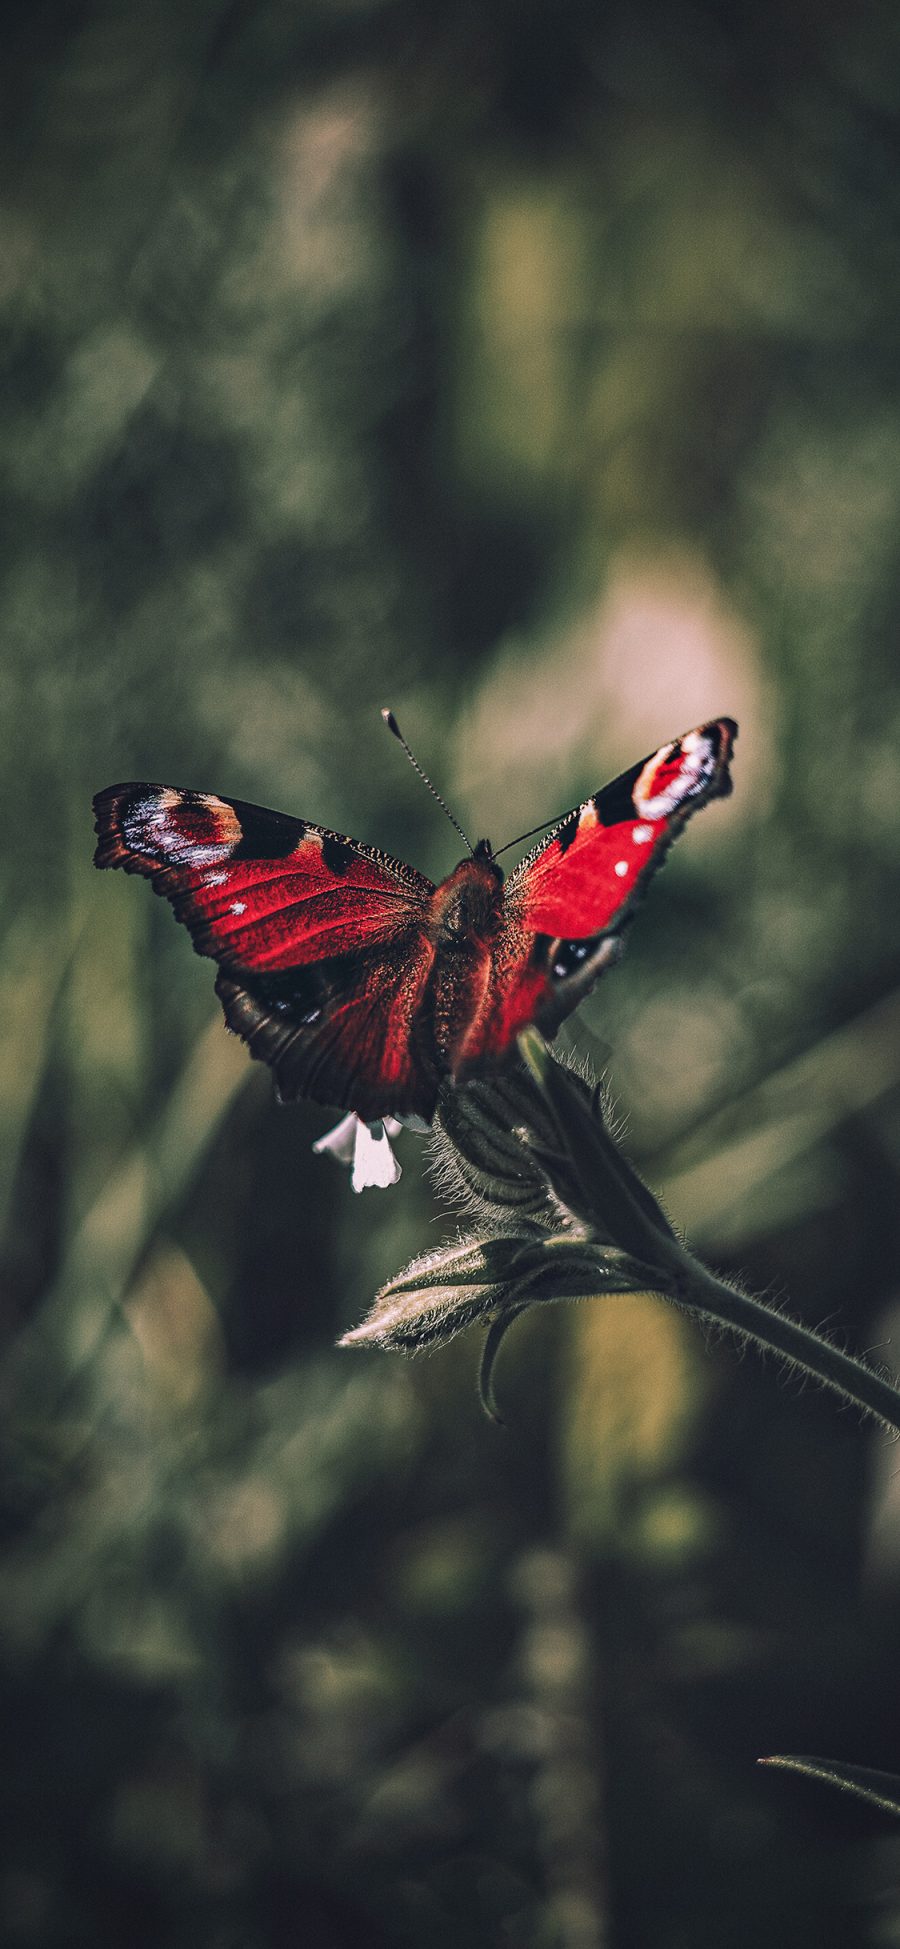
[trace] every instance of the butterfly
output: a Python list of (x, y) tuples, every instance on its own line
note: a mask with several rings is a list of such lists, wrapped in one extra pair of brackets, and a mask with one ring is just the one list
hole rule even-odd
[(480, 840), (438, 886), (390, 855), (318, 825), (235, 799), (147, 782), (115, 784), (96, 796), (97, 866), (146, 876), (190, 931), (196, 951), (218, 963), (216, 987), (228, 1025), (273, 1072), (280, 1098), (340, 1105), (377, 1129), (385, 1116), (429, 1124), (443, 1080), (462, 1081), (503, 1065), (514, 1053), (517, 1033), (530, 1023), (551, 1037), (617, 954), (636, 905), (689, 815), (731, 789), (729, 766), (737, 725), (724, 717), (692, 730), (649, 756), (563, 816), (506, 879), (488, 840)]

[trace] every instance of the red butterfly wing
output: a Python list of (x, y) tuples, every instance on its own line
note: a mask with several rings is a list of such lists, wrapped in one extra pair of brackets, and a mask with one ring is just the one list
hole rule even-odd
[(695, 729), (651, 755), (563, 818), (550, 835), (513, 873), (505, 889), (503, 925), (494, 949), (491, 979), (483, 1005), (456, 1046), (456, 1076), (468, 1074), (501, 1055), (521, 1028), (532, 1021), (549, 1034), (576, 1005), (618, 953), (618, 941), (648, 883), (689, 816), (713, 798), (726, 796), (732, 789), (728, 767), (738, 726), (723, 718)]
[(546, 841), (519, 865), (506, 886), (486, 847), (454, 870), (439, 890), (408, 866), (325, 829), (235, 800), (148, 784), (116, 785), (95, 799), (99, 840), (95, 863), (145, 875), (189, 928), (197, 950), (220, 963), (217, 987), (229, 1023), (274, 1070), (282, 1094), (346, 1106), (369, 1118), (392, 1112), (430, 1118), (442, 1074), (460, 1078), (503, 1060), (520, 1029), (531, 1022), (552, 1034), (609, 962), (639, 897), (691, 812), (731, 789), (728, 767), (737, 726), (721, 718), (666, 746), (563, 818)]
[(229, 1025), (245, 1038), (253, 1054), (271, 1065), (285, 1099), (304, 1095), (376, 1117), (391, 1111), (431, 1115), (437, 1084), (434, 1053), (422, 1004), (435, 953), (424, 927), (434, 889), (429, 881), (402, 862), (320, 827), (243, 802), (153, 784), (137, 783), (110, 787), (94, 800), (98, 837), (95, 864), (146, 875), (192, 934), (196, 950), (221, 964), (217, 985)]

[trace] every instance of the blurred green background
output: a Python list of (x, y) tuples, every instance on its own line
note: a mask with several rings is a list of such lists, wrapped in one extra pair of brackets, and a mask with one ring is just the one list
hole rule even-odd
[(309, 1150), (328, 1112), (275, 1106), (268, 1079), (223, 1032), (208, 970), (146, 886), (92, 873), (91, 794), (116, 779), (145, 777), (241, 795), (352, 832), (442, 877), (459, 846), (378, 722), (387, 702), (468, 829), (501, 844), (708, 715), (740, 718), (734, 798), (693, 824), (641, 916), (625, 960), (582, 1010), (571, 1041), (608, 1068), (630, 1151), (701, 1251), (853, 1347), (893, 1364), (900, 1109), (900, 21), (885, 4), (536, 0), (36, 1), (7, 10), (0, 92), (0, 680), (3, 800), (0, 1063), (4, 1483), (0, 1631), (4, 1769), (3, 1941), (15, 1949), (340, 1949), (352, 1944), (524, 1949), (821, 1949), (900, 1944), (900, 1844), (886, 1819), (804, 1782), (753, 1771), (758, 1753), (799, 1750), (900, 1771), (897, 1452), (826, 1400), (645, 1298), (532, 1314), (513, 1330), (498, 1375), (508, 1428), (489, 1426), (476, 1405), (477, 1334), (422, 1362), (333, 1350), (381, 1281), (451, 1226), (406, 1135), (400, 1187), (353, 1198), (345, 1174)]

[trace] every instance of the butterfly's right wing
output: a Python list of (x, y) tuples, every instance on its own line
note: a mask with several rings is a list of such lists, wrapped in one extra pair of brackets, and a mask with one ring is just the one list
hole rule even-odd
[(551, 1035), (619, 953), (622, 934), (651, 879), (690, 815), (716, 797), (728, 796), (732, 788), (729, 765), (738, 726), (725, 717), (700, 726), (659, 749), (568, 814), (511, 875), (504, 891), (504, 922), (494, 950), (492, 974), (485, 1004), (455, 1048), (454, 1071), (461, 1078), (502, 1055), (522, 1028), (532, 1022)]

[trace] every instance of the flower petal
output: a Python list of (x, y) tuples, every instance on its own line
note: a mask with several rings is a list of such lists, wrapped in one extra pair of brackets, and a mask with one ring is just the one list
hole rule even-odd
[(359, 1120), (355, 1113), (350, 1113), (339, 1121), (331, 1130), (313, 1143), (312, 1149), (315, 1154), (330, 1154), (338, 1161), (349, 1166), (353, 1163), (355, 1152), (357, 1127)]
[(385, 1188), (397, 1182), (401, 1175), (401, 1168), (391, 1148), (384, 1121), (377, 1120), (367, 1124), (358, 1119), (352, 1169), (352, 1188), (356, 1193), (370, 1187)]
[(354, 1113), (350, 1113), (311, 1146), (316, 1154), (329, 1154), (352, 1170), (352, 1187), (357, 1193), (368, 1187), (386, 1187), (396, 1182), (401, 1175), (401, 1168), (391, 1148), (389, 1137), (397, 1134), (402, 1126), (395, 1118), (376, 1119), (367, 1124)]

